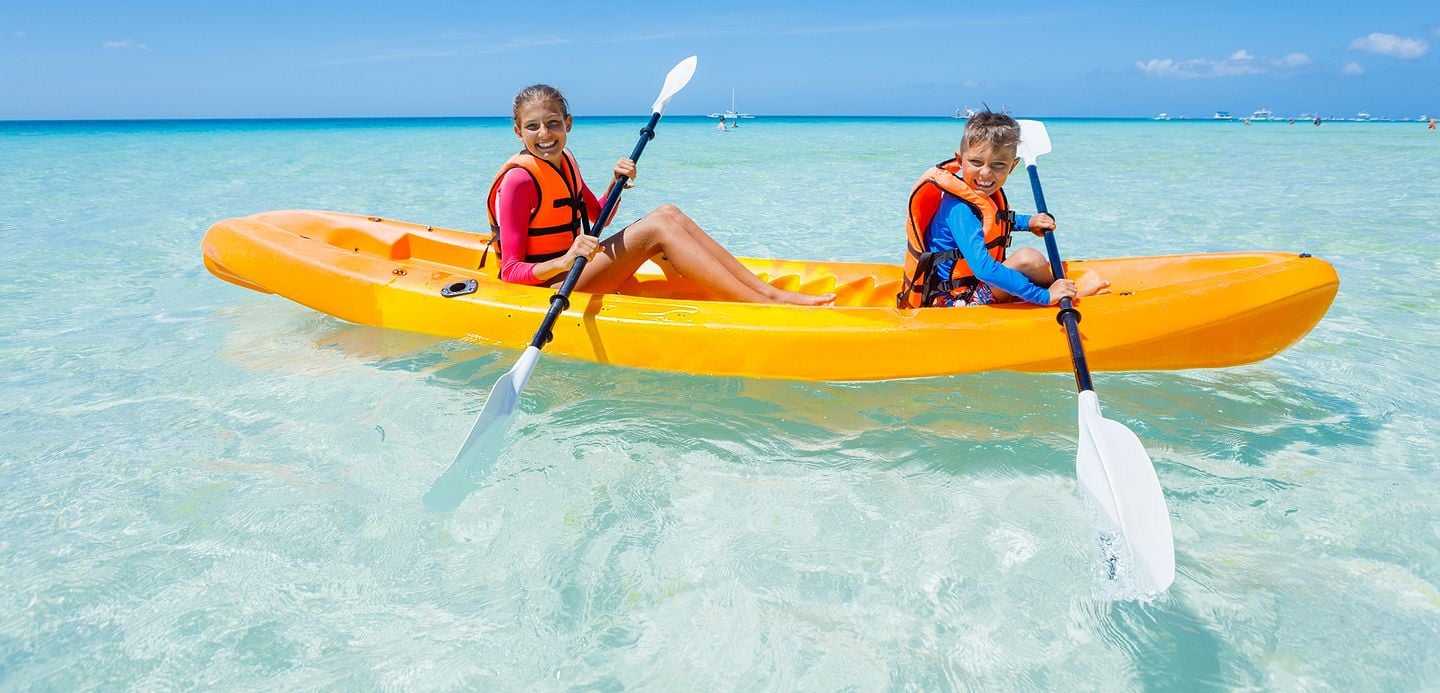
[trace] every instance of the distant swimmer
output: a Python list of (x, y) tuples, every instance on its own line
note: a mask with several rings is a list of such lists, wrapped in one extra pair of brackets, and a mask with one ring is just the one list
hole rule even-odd
[(1316, 116), (1313, 121), (1314, 126), (1320, 126), (1321, 124), (1321, 118), (1318, 116)]
[(1290, 119), (1289, 120), (1287, 124), (1288, 125), (1293, 126), (1294, 122), (1294, 118)]
[(1437, 130), (1437, 120), (1434, 118), (1430, 118), (1427, 130)]
[(716, 128), (721, 131), (727, 131), (726, 122), (726, 118), (722, 115)]

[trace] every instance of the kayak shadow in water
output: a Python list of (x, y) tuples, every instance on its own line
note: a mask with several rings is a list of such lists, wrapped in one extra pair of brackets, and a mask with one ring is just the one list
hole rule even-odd
[[(695, 376), (623, 369), (551, 356), (531, 380), (521, 404), (521, 417), (577, 424), (563, 434), (559, 425), (524, 423), (511, 434), (518, 437), (560, 436), (559, 444), (581, 448), (598, 435), (617, 435), (615, 431), (639, 431), (655, 445), (711, 454), (744, 467), (781, 462), (829, 469), (884, 468), (922, 476), (973, 477), (1052, 476), (1074, 478), (1076, 400), (1065, 375), (993, 374), (865, 383), (821, 383)], [(1241, 466), (1264, 469), (1275, 454), (1295, 446), (1366, 445), (1385, 423), (1366, 416), (1355, 402), (1282, 378), (1259, 380), (1243, 374), (1103, 374), (1107, 415), (1132, 427), (1155, 459), (1164, 486), (1167, 474), (1194, 475), (1193, 458), (1228, 459)], [(502, 374), (510, 351), (481, 365), (459, 361), (430, 372), (431, 383), (455, 388), (472, 408), (484, 399), (484, 388)], [(442, 480), (461, 481), (473, 492), (491, 469), (448, 469)], [(1177, 501), (1187, 492), (1172, 487), (1166, 493)]]
[[(583, 447), (596, 436), (637, 429), (658, 445), (711, 453), (740, 465), (783, 462), (834, 469), (885, 467), (946, 476), (1074, 474), (1075, 396), (1069, 374), (994, 373), (892, 381), (837, 383), (698, 376), (618, 367), (544, 355), (518, 406), (520, 418), (584, 422), (575, 432), (556, 433), (568, 427), (522, 422), (508, 437), (561, 436), (560, 444)], [(1283, 449), (1369, 445), (1387, 420), (1367, 415), (1358, 403), (1259, 365), (1223, 370), (1097, 374), (1097, 390), (1104, 398), (1106, 415), (1132, 428), (1154, 457), (1164, 486), (1167, 473), (1196, 474), (1188, 459), (1203, 457), (1258, 468)], [(338, 322), (309, 338), (319, 349), (338, 350), (377, 369), (410, 371), (439, 387), (454, 390), (457, 447), (491, 387), (519, 357), (516, 351)], [(449, 465), (424, 496), (427, 507), (453, 508), (486, 482), (512, 441), (504, 436), (486, 444), (489, 456), (469, 465)], [(430, 454), (448, 459), (453, 452), (446, 444)], [(1166, 494), (1182, 499), (1172, 487)]]

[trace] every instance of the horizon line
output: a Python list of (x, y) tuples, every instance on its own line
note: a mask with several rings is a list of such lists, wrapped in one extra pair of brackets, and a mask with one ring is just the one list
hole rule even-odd
[[(34, 123), (213, 122), (272, 121), (399, 120), (511, 120), (510, 114), (491, 115), (337, 115), (275, 116), (195, 116), (0, 118), (0, 124)], [(1161, 116), (1127, 115), (1026, 115), (1010, 114), (1017, 118), (1042, 119), (1137, 120), (1161, 122), (1236, 122), (1248, 120), (1255, 122), (1283, 122), (1294, 119), (1312, 119), (1318, 114), (1306, 113), (1295, 116), (1272, 116), (1267, 119), (1239, 116), (1220, 118), (1212, 116), (1169, 116), (1162, 113)], [(953, 115), (879, 114), (817, 114), (745, 114), (751, 118), (781, 119), (796, 118), (881, 118), (927, 120), (965, 120)], [(1372, 116), (1362, 111), (1352, 116), (1318, 115), (1322, 121), (1365, 121), (1398, 122), (1422, 120), (1436, 116), (1421, 115), (1415, 118), (1409, 117)], [(575, 119), (604, 118), (645, 118), (649, 116), (636, 113), (632, 114), (604, 114), (574, 115)], [(698, 118), (711, 119), (719, 116), (701, 113), (668, 114), (668, 118)], [(1361, 114), (1367, 115), (1365, 120), (1356, 119)]]

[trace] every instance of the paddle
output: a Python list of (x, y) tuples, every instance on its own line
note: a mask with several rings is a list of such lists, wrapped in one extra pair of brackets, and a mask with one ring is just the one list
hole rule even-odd
[[(1174, 578), (1174, 553), (1172, 532), (1167, 508), (1154, 466), (1138, 437), (1126, 426), (1101, 416), (1098, 398), (1094, 391), (1078, 328), (1080, 316), (1069, 298), (1064, 298), (1057, 319), (1066, 329), (1079, 395), (1079, 439), (1076, 466), (1078, 481), (1105, 513), (1127, 546), (1136, 568), (1133, 572), (1140, 586), (1148, 592), (1160, 592), (1168, 588)], [(1035, 162), (1038, 157), (1051, 151), (1050, 139), (1043, 123), (1032, 120), (1019, 120), (1022, 136), (1017, 153), (1026, 163), (1038, 212), (1048, 213)], [(1056, 278), (1064, 278), (1063, 267), (1053, 233), (1047, 231), (1044, 236), (1052, 271)]]
[[(452, 469), (465, 467), (477, 461), (482, 451), (489, 449), (493, 454), (509, 421), (514, 415), (520, 394), (538, 359), (540, 350), (552, 337), (551, 330), (561, 313), (569, 307), (569, 297), (588, 259), (580, 256), (574, 262), (556, 294), (551, 297), (550, 307), (529, 345), (512, 368), (497, 381), (485, 403), (477, 420), (456, 456)], [(629, 159), (638, 161), (648, 141), (654, 137), (654, 130), (669, 100), (688, 84), (696, 69), (697, 57), (691, 55), (669, 70), (659, 95), (652, 106), (652, 113)], [(629, 177), (621, 176), (614, 184), (594, 224), (586, 233), (598, 237), (616, 208)]]

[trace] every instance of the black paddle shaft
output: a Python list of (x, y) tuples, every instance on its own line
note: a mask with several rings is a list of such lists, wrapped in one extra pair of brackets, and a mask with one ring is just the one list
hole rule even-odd
[[(575, 259), (559, 289), (550, 299), (550, 306), (544, 319), (530, 342), (530, 346), (540, 349), (551, 340), (552, 335), (551, 331), (560, 314), (569, 308), (569, 296), (573, 290), (588, 260), (582, 256)], [(628, 176), (621, 176), (616, 179), (594, 224), (585, 233), (598, 237), (609, 221), (620, 199), (622, 191), (629, 180)], [(654, 130), (662, 114), (658, 112), (653, 112), (646, 126), (640, 131), (641, 135), (630, 157), (631, 161), (638, 161), (649, 140), (654, 138)]]
[[(1062, 298), (1060, 305), (1061, 309), (1056, 318), (1066, 329), (1078, 391), (1094, 390), (1078, 329), (1080, 314), (1073, 306), (1071, 298)], [(1057, 244), (1051, 231), (1046, 231), (1044, 237), (1053, 276), (1057, 279), (1064, 279), (1064, 272)], [(1045, 202), (1037, 168), (1034, 164), (1029, 164), (1027, 168), (1036, 205), (1038, 212), (1049, 214)]]

